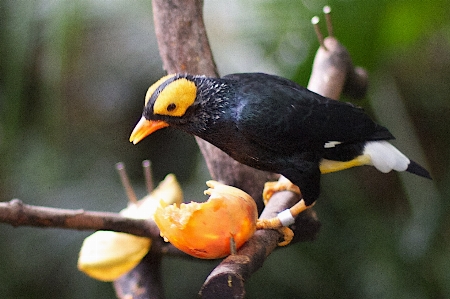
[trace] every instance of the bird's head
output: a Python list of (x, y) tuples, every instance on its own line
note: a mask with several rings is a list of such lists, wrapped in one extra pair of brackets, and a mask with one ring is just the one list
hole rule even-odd
[(130, 137), (130, 142), (137, 143), (155, 131), (171, 125), (181, 125), (189, 120), (192, 116), (197, 97), (197, 84), (200, 77), (191, 75), (171, 74), (162, 78), (152, 85), (148, 90), (145, 97), (145, 104), (142, 116), (133, 131)]

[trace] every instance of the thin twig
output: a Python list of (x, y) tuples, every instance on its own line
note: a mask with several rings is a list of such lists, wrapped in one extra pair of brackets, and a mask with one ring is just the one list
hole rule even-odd
[(153, 191), (154, 187), (152, 172), (151, 166), (151, 162), (148, 160), (144, 160), (142, 163), (146, 185), (147, 191), (149, 195), (152, 191)]
[(130, 203), (137, 203), (138, 201), (137, 197), (133, 189), (126, 172), (124, 163), (120, 162), (116, 164), (116, 168), (118, 172), (121, 179), (122, 184), (124, 188)]
[(325, 15), (326, 22), (328, 34), (328, 36), (334, 36), (333, 29), (332, 21), (331, 16), (331, 7), (329, 6), (325, 6), (323, 9), (323, 11)]
[(14, 199), (8, 202), (0, 202), (0, 222), (11, 224), (13, 226), (27, 226), (84, 230), (108, 230), (152, 238), (160, 238), (159, 234), (159, 230), (155, 223), (151, 220), (133, 219), (124, 217), (119, 214), (107, 212), (98, 212), (81, 210), (74, 210), (53, 208), (28, 205), (17, 199)]
[(320, 45), (323, 49), (327, 50), (327, 48), (325, 45), (324, 41), (324, 37), (320, 29), (319, 24), (320, 20), (318, 16), (314, 16), (311, 20), (311, 22), (313, 26), (317, 37)]

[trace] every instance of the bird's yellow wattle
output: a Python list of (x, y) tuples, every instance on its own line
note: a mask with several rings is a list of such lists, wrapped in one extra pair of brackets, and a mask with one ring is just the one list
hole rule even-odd
[(153, 109), (153, 114), (173, 116), (179, 117), (184, 115), (186, 111), (194, 102), (196, 97), (197, 89), (195, 83), (184, 78), (180, 78), (175, 80), (167, 85), (161, 92), (158, 96), (154, 104)]

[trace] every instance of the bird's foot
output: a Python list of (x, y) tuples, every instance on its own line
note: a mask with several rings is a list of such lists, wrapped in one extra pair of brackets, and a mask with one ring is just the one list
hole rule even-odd
[(287, 226), (283, 226), (279, 218), (277, 217), (273, 217), (275, 218), (267, 219), (258, 219), (256, 225), (258, 230), (259, 229), (273, 229), (278, 231), (283, 237), (283, 241), (279, 242), (277, 246), (285, 246), (289, 244), (292, 240), (294, 236), (294, 234), (292, 230), (288, 227)]
[(268, 219), (258, 219), (256, 225), (256, 229), (274, 229), (280, 232), (283, 237), (284, 241), (278, 243), (278, 246), (285, 246), (289, 244), (293, 238), (294, 234), (292, 230), (288, 226), (294, 223), (296, 216), (302, 212), (313, 206), (314, 205), (306, 206), (306, 205), (303, 199), (302, 199), (292, 207), (281, 212), (275, 217)]
[[(277, 244), (280, 246), (285, 246), (289, 244), (293, 238), (294, 234), (292, 230), (288, 226), (294, 223), (297, 216), (302, 212), (313, 206), (314, 205), (307, 206), (302, 198), (301, 200), (294, 205), (289, 209), (287, 209), (281, 212), (275, 217), (268, 219), (258, 219), (257, 224), (257, 229), (273, 229), (278, 230), (283, 236), (285, 240)], [(281, 191), (290, 191), (295, 193), (301, 196), (301, 192), (298, 186), (295, 185), (287, 179), (282, 179), (275, 182), (267, 182), (264, 187), (263, 196), (264, 203), (267, 204), (270, 199), (274, 193)]]
[(294, 232), (289, 228), (284, 226), (278, 229), (279, 233), (283, 235), (284, 240), (278, 243), (278, 246), (287, 246), (292, 240), (294, 236)]
[(290, 181), (287, 179), (282, 179), (282, 180), (271, 182), (266, 182), (264, 187), (263, 194), (263, 198), (265, 206), (273, 195), (275, 193), (281, 191), (291, 191), (301, 196), (301, 193), (299, 187), (295, 185)]

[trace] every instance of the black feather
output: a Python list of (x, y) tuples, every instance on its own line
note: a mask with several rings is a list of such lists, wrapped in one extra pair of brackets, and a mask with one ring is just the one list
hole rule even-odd
[(410, 163), (407, 168), (406, 171), (417, 175), (425, 178), (432, 179), (430, 173), (423, 167), (414, 161), (410, 159)]

